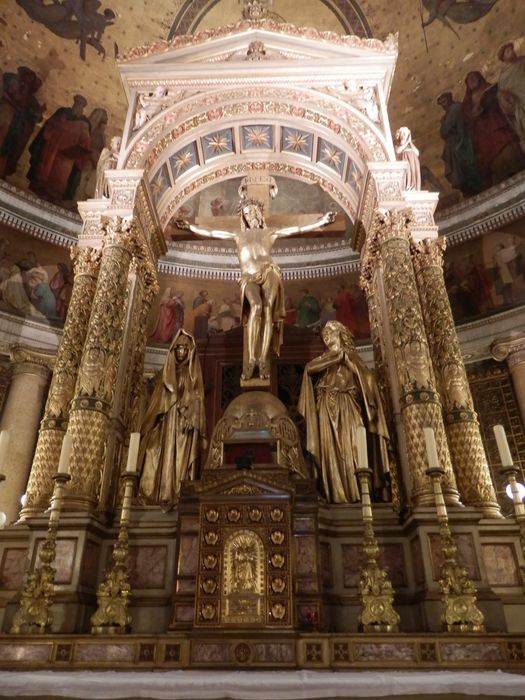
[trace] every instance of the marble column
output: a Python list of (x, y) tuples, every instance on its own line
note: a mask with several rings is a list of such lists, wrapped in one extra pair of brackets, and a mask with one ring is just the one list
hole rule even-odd
[(432, 427), (435, 435), (440, 463), (445, 472), (443, 479), (443, 490), (446, 501), (450, 504), (459, 504), (459, 496), (451, 463), (442, 414), (442, 409), (431, 360), (411, 255), (410, 211), (399, 209), (376, 211), (369, 230), (363, 260), (363, 267), (379, 273), (384, 318), (382, 323), (387, 327), (391, 350), (388, 362), (392, 370), (402, 423), (410, 482), (409, 489), (412, 507), (434, 505), (433, 488), (425, 472), (428, 467), (423, 430), (426, 426)]
[(16, 345), (11, 351), (11, 359), (13, 363), (12, 379), (2, 415), (0, 430), (9, 430), (10, 440), (7, 464), (0, 465), (0, 469), (6, 476), (6, 480), (0, 486), (0, 509), (7, 513), (8, 522), (16, 520), (21, 507), (20, 498), (25, 493), (36, 441), (39, 422), (42, 416), (55, 356)]
[(443, 253), (445, 246), (444, 239), (425, 240), (412, 243), (413, 259), (432, 362), (441, 396), (448, 444), (462, 502), (483, 511), (488, 517), (501, 516), (482, 440), (478, 421), (469, 387), (443, 274)]
[(91, 312), (91, 303), (94, 296), (100, 260), (100, 252), (92, 248), (74, 248), (71, 254), (74, 268), (74, 282), (61, 342), (59, 348), (47, 400), (43, 419), (40, 426), (37, 445), (27, 488), (27, 500), (21, 515), (23, 517), (48, 508), (54, 485), (52, 476), (57, 470), (63, 437), (67, 428), (70, 403), (74, 395), (74, 390)]
[(137, 240), (137, 232), (132, 219), (124, 220), (118, 216), (104, 219), (103, 246), (100, 269), (75, 389), (75, 395), (71, 405), (68, 430), (72, 436), (72, 451), (70, 463), (71, 478), (65, 498), (65, 509), (92, 510), (97, 506), (104, 474), (106, 444), (114, 400), (127, 310), (128, 275)]
[(494, 359), (498, 361), (502, 361), (506, 359), (511, 377), (524, 428), (525, 430), (525, 334), (521, 334), (517, 337), (509, 340), (497, 340), (492, 344), (491, 348)]

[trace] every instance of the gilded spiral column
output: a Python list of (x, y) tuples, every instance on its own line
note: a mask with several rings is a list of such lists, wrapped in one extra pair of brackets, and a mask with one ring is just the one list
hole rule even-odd
[(89, 508), (97, 504), (105, 460), (106, 441), (114, 398), (126, 316), (128, 273), (137, 238), (133, 223), (117, 216), (104, 221), (104, 241), (100, 269), (76, 385), (70, 412), (69, 427), (73, 442), (70, 464), (71, 480), (66, 498), (66, 507)]
[(501, 516), (484, 448), (462, 357), (443, 274), (443, 252), (445, 248), (445, 239), (426, 240), (412, 243), (413, 259), (425, 324), (433, 365), (441, 395), (448, 444), (462, 502), (480, 509), (489, 517)]
[(425, 426), (432, 427), (435, 433), (440, 463), (445, 473), (443, 479), (443, 492), (448, 503), (459, 503), (459, 496), (451, 463), (442, 415), (442, 409), (433, 371), (410, 250), (410, 214), (405, 210), (389, 210), (375, 213), (369, 234), (374, 240), (378, 258), (372, 265), (380, 264), (384, 300), (393, 356), (389, 360), (393, 365), (399, 399), (399, 407), (403, 424), (408, 464), (411, 480), (410, 488), (411, 500), (414, 507), (434, 504), (434, 499), (432, 487), (425, 472), (428, 467), (423, 430)]
[(22, 512), (22, 517), (47, 508), (54, 488), (52, 475), (57, 472), (63, 437), (67, 427), (70, 403), (73, 398), (76, 381), (89, 321), (100, 261), (100, 251), (90, 248), (74, 248), (71, 253), (74, 267), (74, 282), (62, 338), (58, 351), (43, 418), (40, 427), (37, 444), (26, 493), (26, 505)]
[(129, 432), (135, 432), (139, 430), (140, 424), (140, 405), (143, 388), (144, 360), (147, 341), (147, 326), (152, 302), (159, 290), (155, 266), (145, 256), (137, 267), (138, 276), (141, 284), (140, 297), (138, 305), (136, 331), (134, 341), (134, 354), (130, 372), (130, 385), (129, 412), (126, 418), (126, 422), (129, 427)]

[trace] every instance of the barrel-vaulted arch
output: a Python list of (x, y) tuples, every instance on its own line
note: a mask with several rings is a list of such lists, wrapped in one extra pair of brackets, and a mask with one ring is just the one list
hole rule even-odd
[[(285, 26), (267, 21), (241, 22), (231, 27), (221, 28), (135, 50), (121, 69), (130, 104), (119, 162), (119, 169), (141, 169), (150, 184), (163, 227), (185, 200), (212, 182), (260, 169), (318, 184), (331, 194), (351, 219), (355, 219), (368, 162), (386, 162), (395, 160), (386, 107), (398, 48), (392, 36), (385, 42)], [(249, 60), (256, 45), (259, 60)]]
[(150, 128), (157, 133), (157, 140), (151, 142), (139, 161), (133, 161), (133, 144), (128, 162), (144, 169), (155, 199), (161, 222), (165, 224), (174, 210), (190, 196), (213, 180), (225, 179), (241, 172), (266, 167), (271, 171), (308, 182), (315, 182), (338, 202), (353, 221), (355, 217), (368, 160), (385, 160), (386, 143), (381, 150), (376, 146), (384, 139), (378, 129), (371, 125), (376, 148), (368, 148), (366, 142), (356, 137), (357, 129), (349, 128), (348, 122), (334, 121), (334, 112), (343, 108), (352, 114), (352, 119), (362, 131), (361, 120), (355, 109), (342, 106), (332, 99), (331, 112), (303, 108), (296, 94), (293, 102), (282, 90), (279, 101), (267, 100), (259, 103), (259, 109), (255, 113), (249, 95), (236, 95), (237, 101), (227, 103), (224, 95), (220, 111), (192, 114), (185, 121), (198, 125), (185, 130), (178, 124), (167, 133), (160, 134), (155, 124)]

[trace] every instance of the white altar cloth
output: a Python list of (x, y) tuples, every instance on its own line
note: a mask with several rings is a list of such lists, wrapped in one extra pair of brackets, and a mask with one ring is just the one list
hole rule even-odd
[(525, 697), (525, 676), (501, 671), (369, 671), (341, 672), (303, 671), (192, 671), (12, 671), (0, 672), (0, 696), (13, 698), (24, 697), (49, 697), (97, 700), (118, 700), (124, 698), (151, 698), (157, 700), (301, 700), (329, 698), (359, 698), (416, 695), (433, 695), (462, 694), (474, 696), (511, 697)]

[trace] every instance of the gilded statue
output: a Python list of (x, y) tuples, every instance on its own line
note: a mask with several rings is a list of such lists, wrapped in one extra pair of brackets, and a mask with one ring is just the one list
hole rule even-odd
[(141, 426), (141, 446), (139, 456), (140, 479), (138, 497), (144, 503), (159, 504), (165, 509), (170, 509), (177, 499), (182, 479), (194, 479), (199, 448), (205, 444), (205, 414), (203, 380), (194, 338), (181, 328), (176, 334), (171, 344), (162, 370), (159, 374)]
[(243, 368), (242, 378), (246, 380), (251, 379), (257, 367), (260, 379), (268, 379), (270, 373), (269, 354), (270, 346), (277, 355), (281, 347), (283, 324), (285, 315), (284, 302), (284, 293), (280, 268), (272, 261), (271, 252), (274, 243), (277, 239), (311, 231), (318, 227), (334, 222), (335, 216), (334, 212), (328, 212), (313, 223), (300, 226), (289, 226), (281, 228), (267, 227), (264, 219), (262, 202), (254, 199), (242, 199), (240, 203), (240, 228), (234, 231), (212, 230), (180, 220), (176, 222), (179, 228), (189, 230), (199, 236), (236, 241), (241, 274), (240, 280), (243, 323), (246, 327), (247, 335), (247, 360)]
[(326, 498), (331, 503), (346, 503), (358, 501), (360, 497), (355, 471), (357, 466), (357, 426), (365, 426), (375, 453), (371, 461), (373, 468), (373, 489), (379, 490), (385, 487), (390, 469), (389, 435), (379, 392), (374, 376), (358, 355), (351, 332), (338, 321), (330, 321), (324, 327), (322, 337), (327, 350), (320, 356), (307, 363), (304, 373), (298, 408), (306, 420), (307, 436), (307, 449), (313, 456), (319, 470)]

